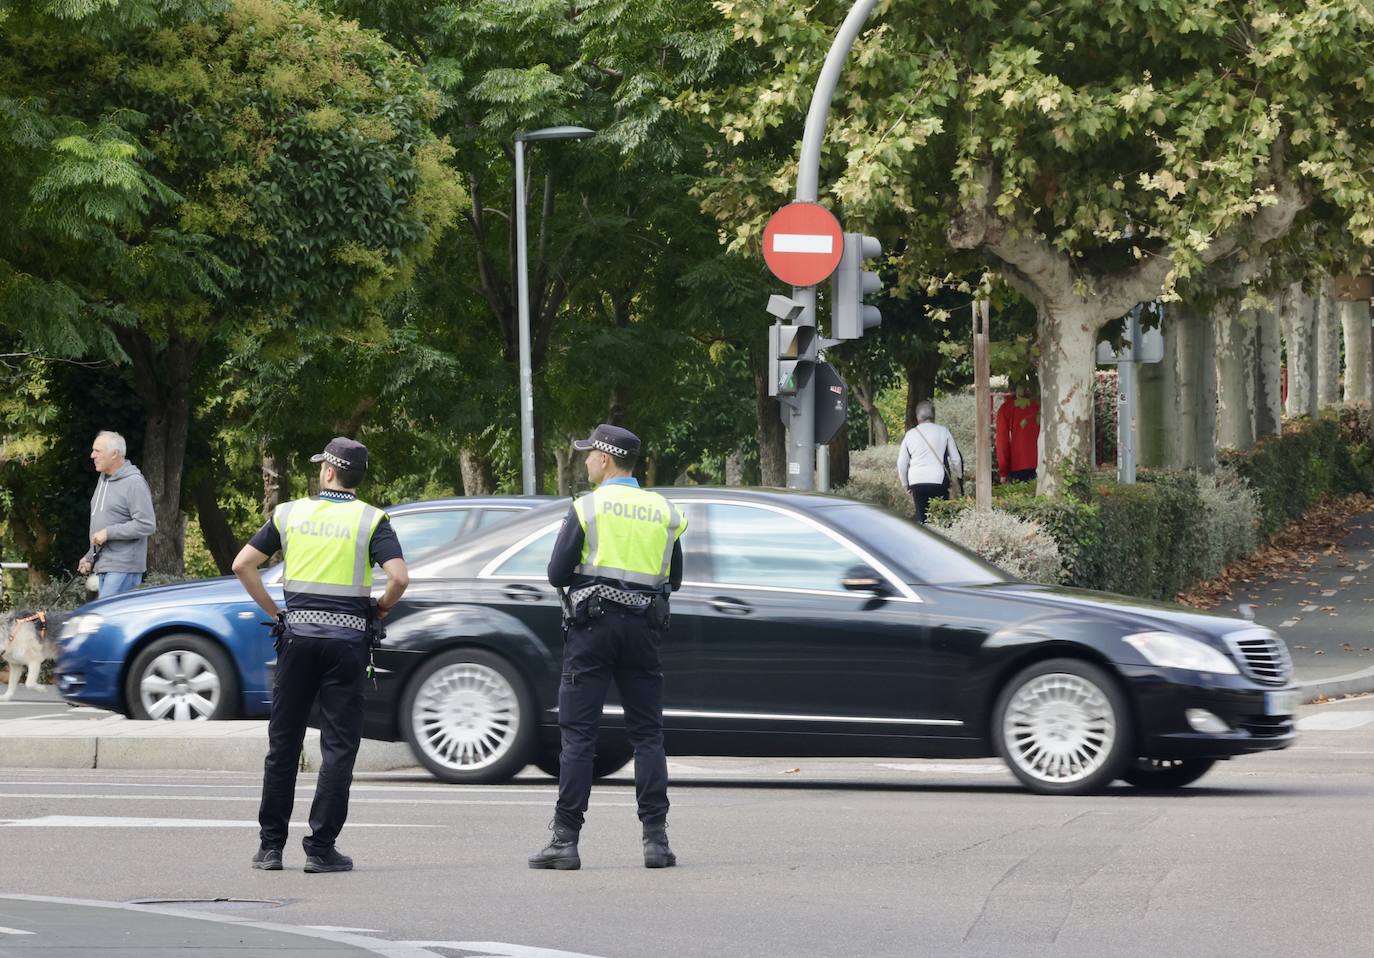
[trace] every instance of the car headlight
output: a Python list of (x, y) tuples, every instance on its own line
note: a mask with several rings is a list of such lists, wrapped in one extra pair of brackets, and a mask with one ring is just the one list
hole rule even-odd
[(88, 613), (74, 616), (66, 620), (59, 635), (59, 639), (68, 651), (75, 651), (91, 635), (100, 629), (103, 624), (103, 616)]
[(1124, 637), (1124, 641), (1141, 653), (1148, 661), (1156, 666), (1222, 674), (1240, 674), (1236, 664), (1218, 649), (1199, 640), (1168, 632), (1141, 632)]

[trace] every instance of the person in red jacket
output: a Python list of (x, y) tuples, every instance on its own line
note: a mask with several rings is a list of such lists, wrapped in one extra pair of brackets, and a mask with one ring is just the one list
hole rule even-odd
[(1037, 476), (1039, 424), (1039, 406), (1027, 387), (1023, 385), (1017, 387), (1015, 395), (1008, 395), (998, 410), (996, 418), (996, 451), (999, 475), (1002, 482), (1034, 480)]

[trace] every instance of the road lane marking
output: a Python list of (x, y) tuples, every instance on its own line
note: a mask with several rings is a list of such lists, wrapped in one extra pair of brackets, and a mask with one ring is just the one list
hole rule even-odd
[(31, 935), (35, 934), (34, 932), (0, 926), (0, 934), (11, 935)]
[[(556, 798), (558, 790), (556, 785), (532, 787), (504, 786), (460, 786), (446, 785), (437, 781), (432, 785), (397, 786), (353, 784), (350, 792), (354, 794), (365, 791), (374, 792), (416, 792), (466, 794), (530, 794)], [(261, 790), (261, 784), (233, 784), (154, 783), (114, 781), (94, 781), (88, 782), (62, 781), (21, 780), (8, 782), (12, 786), (70, 787), (93, 788), (134, 788), (248, 790), (258, 794)], [(314, 793), (316, 786), (312, 784), (296, 785), (296, 792)]]
[[(161, 796), (109, 793), (69, 793), (5, 792), (0, 794), (0, 799), (30, 799), (136, 801), (259, 802), (257, 795), (230, 796), (178, 795)], [(546, 806), (549, 800), (451, 799), (369, 798), (350, 798), (350, 805), (387, 805), (492, 806)], [(636, 807), (634, 802), (609, 802), (594, 800), (591, 804), (603, 807)]]
[(878, 763), (876, 767), (890, 770), (926, 772), (945, 774), (959, 774), (982, 775), (1009, 773), (1009, 769), (1003, 764), (977, 764), (926, 762), (912, 762), (910, 763)]
[(321, 930), (272, 922), (265, 922), (237, 915), (215, 915), (158, 905), (147, 905), (45, 896), (0, 893), (0, 900), (23, 901), (81, 907), (109, 909), (166, 916), (180, 919), (248, 927), (280, 934), (286, 934), (350, 945), (386, 958), (435, 958), (435, 954), (406, 942), (372, 938), (345, 932)]
[[(53, 815), (27, 819), (0, 819), (0, 828), (213, 828), (242, 827), (261, 828), (258, 821), (168, 818), (133, 818), (90, 816), (67, 816)], [(438, 828), (444, 826), (428, 825), (365, 823), (356, 823), (349, 821), (349, 828)], [(292, 827), (309, 829), (308, 823), (293, 823)]]
[(323, 931), (357, 933), (364, 933), (379, 934), (382, 930), (366, 928), (360, 928), (345, 926), (321, 925), (307, 925), (306, 928)]
[(1336, 711), (1324, 712), (1299, 718), (1297, 726), (1300, 731), (1333, 731), (1348, 730), (1361, 727), (1374, 721), (1374, 711)]
[(427, 949), (442, 949), (455, 950), (466, 953), (466, 958), (598, 958), (595, 956), (554, 949), (550, 949), (497, 942), (429, 941), (406, 941), (405, 944)]

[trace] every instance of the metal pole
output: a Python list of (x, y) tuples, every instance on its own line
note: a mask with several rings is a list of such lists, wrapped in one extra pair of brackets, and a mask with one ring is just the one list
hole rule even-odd
[(535, 471), (531, 347), (526, 242), (526, 200), (523, 140), (517, 139), (515, 143), (516, 227), (519, 337), (519, 394), (522, 467), (522, 493), (528, 496), (535, 493)]
[(990, 512), (992, 508), (991, 460), (992, 428), (990, 381), (989, 303), (986, 299), (973, 303), (974, 321), (974, 360), (976, 414), (975, 507), (978, 512)]
[[(842, 24), (824, 61), (808, 112), (802, 141), (795, 197), (797, 201), (813, 202), (817, 200), (820, 157), (830, 105), (847, 55), (877, 0), (857, 0)], [(814, 489), (817, 454), (815, 439), (815, 386), (813, 377), (797, 394), (787, 416), (788, 488), (805, 491)], [(796, 325), (816, 325), (816, 287), (794, 287), (792, 299), (804, 307), (796, 320)]]
[(1136, 480), (1135, 422), (1138, 403), (1136, 392), (1137, 364), (1141, 340), (1140, 321), (1140, 307), (1136, 307), (1128, 314), (1126, 326), (1127, 343), (1124, 347), (1118, 363), (1118, 481), (1124, 484), (1133, 484)]

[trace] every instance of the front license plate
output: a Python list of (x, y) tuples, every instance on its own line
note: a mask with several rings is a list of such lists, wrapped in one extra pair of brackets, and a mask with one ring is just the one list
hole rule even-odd
[(1299, 690), (1265, 692), (1265, 714), (1270, 716), (1289, 715), (1293, 714), (1299, 704)]

